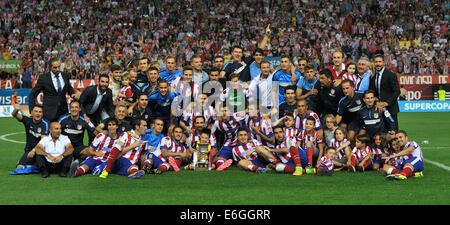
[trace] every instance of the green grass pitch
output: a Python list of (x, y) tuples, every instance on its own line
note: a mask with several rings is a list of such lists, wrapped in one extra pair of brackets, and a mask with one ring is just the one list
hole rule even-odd
[[(272, 172), (264, 174), (250, 173), (233, 167), (224, 171), (180, 171), (179, 173), (169, 172), (159, 176), (147, 175), (137, 180), (128, 180), (125, 176), (111, 175), (105, 180), (89, 175), (74, 179), (68, 178), (61, 178), (55, 174), (44, 180), (39, 174), (11, 176), (7, 173), (13, 170), (17, 161), (23, 152), (24, 144), (8, 141), (4, 139), (23, 142), (25, 137), (23, 125), (12, 118), (0, 118), (0, 183), (0, 205), (163, 205), (283, 205), (439, 205), (450, 205), (450, 172), (430, 162), (436, 162), (450, 167), (450, 113), (399, 113), (400, 128), (407, 131), (411, 140), (416, 141), (422, 148), (425, 161), (424, 179), (411, 178), (405, 181), (386, 181), (381, 173), (373, 171), (362, 173), (337, 172), (330, 177), (320, 177), (313, 175), (304, 175), (300, 177)], [(421, 143), (428, 139), (428, 144)]]

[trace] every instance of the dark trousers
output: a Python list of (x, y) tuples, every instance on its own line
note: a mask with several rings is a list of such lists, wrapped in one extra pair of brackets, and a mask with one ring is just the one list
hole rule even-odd
[[(82, 146), (74, 146), (74, 150), (72, 155), (74, 159), (74, 160), (79, 158), (80, 162), (84, 160), (87, 157), (83, 157), (81, 154), (82, 151), (86, 148), (88, 147), (84, 145), (80, 145)], [(90, 143), (93, 141), (89, 142)]]
[(29, 155), (30, 151), (25, 151), (21, 158), (19, 160), (17, 165), (15, 166), (20, 165), (31, 165), (35, 164), (35, 157), (31, 158), (28, 158), (28, 153)]
[(54, 173), (67, 172), (69, 171), (72, 160), (72, 155), (71, 155), (64, 157), (62, 161), (58, 163), (54, 163), (48, 162), (45, 156), (40, 155), (36, 155), (36, 163), (38, 167), (41, 172), (45, 170), (46, 170), (50, 173)]
[[(94, 132), (89, 132), (91, 131), (87, 130), (88, 138), (88, 142), (89, 144), (92, 143), (93, 140), (95, 139), (96, 135)], [(91, 121), (95, 128), (96, 127), (101, 123), (101, 122), (94, 119), (91, 119)]]
[(394, 120), (395, 126), (395, 131), (398, 131), (399, 129), (398, 123), (398, 119), (397, 115), (399, 114), (391, 114), (392, 119)]

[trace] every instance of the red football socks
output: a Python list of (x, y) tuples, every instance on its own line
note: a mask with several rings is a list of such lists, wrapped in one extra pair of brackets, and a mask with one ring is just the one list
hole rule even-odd
[(296, 166), (302, 166), (301, 161), (299, 155), (298, 148), (294, 146), (291, 146), (289, 149), (291, 156)]
[(391, 174), (398, 174), (402, 172), (402, 170), (397, 169), (393, 169), (391, 172)]
[(75, 174), (75, 177), (78, 177), (84, 175), (85, 171), (84, 172), (84, 168), (80, 167), (78, 167)]
[(307, 147), (306, 150), (308, 157), (308, 162), (311, 166), (312, 164), (313, 155), (314, 151), (312, 147)]
[(407, 166), (402, 170), (401, 174), (407, 177), (411, 177), (413, 175), (413, 171), (411, 167)]
[(138, 172), (138, 168), (136, 167), (132, 167), (134, 168), (131, 168), (128, 174), (128, 175)]
[(166, 172), (168, 170), (169, 166), (165, 163), (163, 164), (162, 164), (157, 168), (163, 172)]
[(295, 167), (291, 166), (285, 166), (284, 171), (284, 173), (291, 173), (295, 172)]
[(109, 173), (111, 170), (111, 168), (114, 163), (120, 155), (121, 151), (116, 147), (114, 147), (111, 151), (111, 152), (107, 160), (107, 164), (105, 168), (105, 170)]
[(224, 162), (223, 160), (218, 160), (216, 163), (216, 168), (220, 167)]
[(249, 165), (245, 168), (249, 171), (255, 172), (259, 167), (260, 169), (260, 167), (253, 165)]

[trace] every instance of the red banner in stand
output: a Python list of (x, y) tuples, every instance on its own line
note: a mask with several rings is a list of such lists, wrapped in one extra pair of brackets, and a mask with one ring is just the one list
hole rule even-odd
[(0, 89), (14, 89), (16, 85), (16, 80), (0, 80)]
[[(75, 90), (76, 91), (82, 91), (87, 87), (93, 85), (97, 85), (98, 81), (95, 79), (85, 79), (81, 80), (75, 79), (71, 79), (70, 82), (72, 86)], [(34, 80), (32, 85), (34, 88), (34, 86), (37, 81), (38, 80)]]
[[(93, 79), (82, 79), (84, 80), (71, 79), (70, 82), (73, 88), (76, 90), (82, 91), (83, 90), (87, 87), (91, 85), (97, 85), (98, 81), (99, 80)], [(0, 80), (0, 89), (15, 89), (16, 85), (16, 80)], [(33, 80), (32, 84), (33, 88), (34, 86), (37, 81), (38, 80)]]
[(407, 94), (407, 99), (412, 100), (433, 100), (432, 85), (443, 84), (450, 84), (450, 75), (397, 75), (399, 85), (406, 89), (408, 93)]

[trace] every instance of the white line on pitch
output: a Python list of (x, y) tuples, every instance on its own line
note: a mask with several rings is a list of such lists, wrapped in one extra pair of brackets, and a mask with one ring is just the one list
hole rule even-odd
[(444, 169), (448, 171), (450, 171), (450, 167), (447, 166), (443, 164), (433, 161), (429, 160), (424, 158), (423, 160), (424, 162), (432, 164), (436, 166)]
[(0, 136), (0, 140), (11, 142), (21, 144), (26, 144), (26, 142), (13, 140), (6, 138), (7, 137), (11, 135), (19, 134), (22, 133), (26, 133), (24, 132), (14, 132), (16, 133), (11, 133)]

